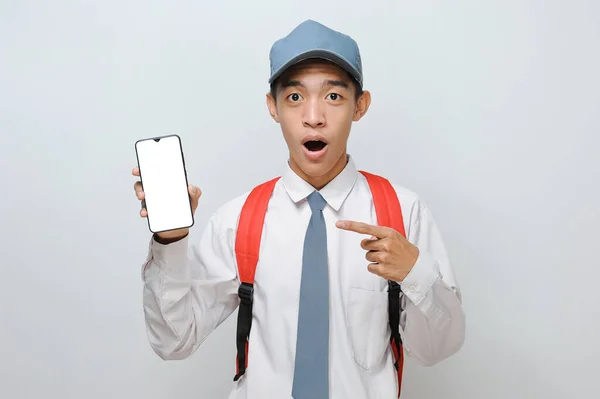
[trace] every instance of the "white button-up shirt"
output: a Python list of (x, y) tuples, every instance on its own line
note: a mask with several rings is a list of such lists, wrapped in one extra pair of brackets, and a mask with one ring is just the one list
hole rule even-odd
[[(367, 236), (337, 228), (335, 222), (341, 219), (376, 224), (376, 214), (367, 182), (350, 157), (345, 169), (320, 192), (328, 204), (323, 211), (327, 229), (330, 288), (330, 398), (395, 398), (397, 394), (396, 373), (389, 341), (387, 280), (367, 271), (366, 251), (361, 248), (360, 241)], [(248, 192), (220, 207), (210, 219), (199, 242), (190, 242), (189, 237), (165, 246), (151, 240), (148, 258), (143, 269), (145, 314), (149, 341), (156, 353), (163, 359), (182, 359), (190, 355), (237, 307), (239, 282), (234, 249), (237, 221)], [(292, 171), (289, 166), (275, 186), (265, 219), (258, 263), (255, 278), (252, 328), (249, 340), (248, 368), (245, 375), (233, 385), (229, 399), (291, 398), (304, 238), (311, 213), (306, 197), (315, 189)], [(404, 295), (402, 300), (401, 333), (407, 358), (431, 366), (457, 352), (464, 342), (465, 324), (459, 288), (438, 229), (427, 206), (412, 191), (393, 183), (401, 204), (407, 237), (420, 251), (416, 265), (401, 284)]]

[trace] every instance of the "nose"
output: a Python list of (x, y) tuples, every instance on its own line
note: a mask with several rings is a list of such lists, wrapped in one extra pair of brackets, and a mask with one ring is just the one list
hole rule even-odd
[(315, 99), (306, 103), (305, 110), (303, 114), (303, 125), (306, 127), (316, 128), (325, 126), (325, 116), (323, 108), (319, 101)]

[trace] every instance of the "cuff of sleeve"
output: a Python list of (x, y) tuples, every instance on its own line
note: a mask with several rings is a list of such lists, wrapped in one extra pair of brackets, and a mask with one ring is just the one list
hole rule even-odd
[(187, 271), (187, 255), (189, 235), (180, 240), (169, 244), (162, 244), (158, 242), (152, 236), (150, 240), (147, 257), (142, 272), (142, 279), (144, 280), (149, 277), (147, 274), (150, 265), (153, 264), (164, 274), (168, 274), (171, 276), (183, 276)]
[(437, 262), (426, 252), (420, 251), (418, 259), (412, 269), (401, 283), (401, 287), (402, 291), (407, 298), (417, 306), (422, 301), (437, 279), (441, 278), (441, 276)]

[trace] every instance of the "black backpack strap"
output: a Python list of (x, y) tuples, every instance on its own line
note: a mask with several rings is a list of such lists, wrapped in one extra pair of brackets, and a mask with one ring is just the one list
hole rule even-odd
[(389, 280), (388, 283), (389, 288), (388, 293), (388, 298), (389, 304), (388, 308), (389, 314), (389, 323), (391, 330), (391, 342), (393, 349), (395, 349), (394, 367), (398, 370), (399, 366), (399, 362), (403, 354), (402, 351), (402, 341), (399, 330), (401, 307), (401, 303), (400, 296), (401, 292), (401, 287), (397, 282)]
[(246, 361), (248, 346), (248, 340), (251, 328), (252, 322), (253, 292), (253, 285), (248, 283), (242, 283), (239, 288), (238, 293), (240, 300), (238, 315), (236, 340), (237, 346), (237, 355), (236, 374), (233, 381), (237, 381), (245, 372), (247, 363)]

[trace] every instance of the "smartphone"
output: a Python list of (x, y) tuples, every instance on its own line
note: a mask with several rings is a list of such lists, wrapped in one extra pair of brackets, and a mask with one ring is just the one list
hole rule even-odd
[(138, 165), (140, 172), (140, 178), (145, 196), (145, 205), (149, 230), (154, 233), (163, 232), (178, 229), (191, 227), (194, 223), (191, 200), (188, 190), (187, 175), (181, 140), (178, 135), (166, 135), (168, 136), (155, 137), (138, 140), (135, 144), (135, 148)]

